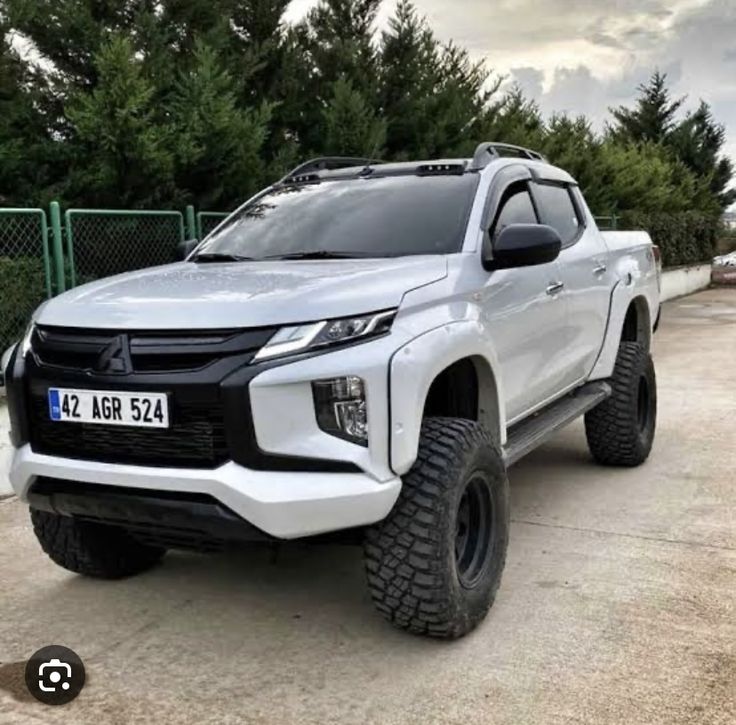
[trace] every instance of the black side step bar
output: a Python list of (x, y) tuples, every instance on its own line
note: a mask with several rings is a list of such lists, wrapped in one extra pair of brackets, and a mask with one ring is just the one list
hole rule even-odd
[(508, 431), (507, 442), (504, 448), (504, 459), (507, 466), (512, 465), (544, 442), (552, 435), (591, 409), (610, 396), (613, 391), (607, 382), (593, 382), (585, 385), (515, 425)]

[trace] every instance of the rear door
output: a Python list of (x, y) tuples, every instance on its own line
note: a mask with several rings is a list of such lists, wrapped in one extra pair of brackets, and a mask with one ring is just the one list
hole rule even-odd
[(607, 269), (608, 252), (602, 236), (593, 223), (588, 224), (585, 205), (578, 187), (569, 184), (536, 180), (531, 187), (541, 221), (557, 230), (563, 240), (563, 248), (558, 260), (567, 306), (567, 325), (562, 366), (566, 370), (565, 383), (570, 385), (585, 379), (593, 368), (603, 341), (607, 323), (612, 282), (611, 272)]
[[(565, 373), (565, 335), (567, 324), (565, 298), (561, 291), (560, 267), (557, 261), (546, 264), (521, 268), (497, 270), (490, 273), (482, 293), (482, 314), (497, 353), (501, 371), (508, 424), (560, 393), (564, 387)], [(491, 193), (499, 195), (490, 206), (490, 244), (503, 227), (510, 224), (537, 224), (538, 217), (529, 188), (529, 180), (513, 180), (502, 189), (494, 188)]]

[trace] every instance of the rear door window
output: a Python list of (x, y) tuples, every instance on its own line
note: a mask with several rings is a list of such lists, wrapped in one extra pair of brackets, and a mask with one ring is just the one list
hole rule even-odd
[(578, 236), (582, 228), (582, 222), (571, 196), (570, 190), (567, 186), (546, 184), (534, 184), (534, 194), (539, 210), (541, 221), (555, 229), (560, 235), (563, 245), (571, 244)]

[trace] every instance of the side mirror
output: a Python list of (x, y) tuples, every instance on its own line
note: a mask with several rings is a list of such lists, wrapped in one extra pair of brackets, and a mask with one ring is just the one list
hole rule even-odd
[(198, 245), (200, 240), (195, 239), (191, 239), (180, 242), (176, 245), (175, 260), (177, 261), (181, 261), (185, 260)]
[(561, 239), (557, 231), (550, 226), (538, 224), (513, 224), (503, 228), (496, 238), (491, 248), (484, 249), (483, 260), (484, 267), (489, 270), (513, 268), (540, 265), (554, 261), (559, 255), (562, 245)]

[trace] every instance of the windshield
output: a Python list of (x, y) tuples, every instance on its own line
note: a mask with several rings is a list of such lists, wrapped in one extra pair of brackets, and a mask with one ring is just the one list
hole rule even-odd
[(430, 177), (406, 176), (364, 178), (285, 186), (260, 196), (233, 216), (204, 243), (196, 256), (211, 255), (258, 259), (308, 255), (375, 257), (452, 253), (460, 250), (467, 220), (478, 182), (478, 174)]

